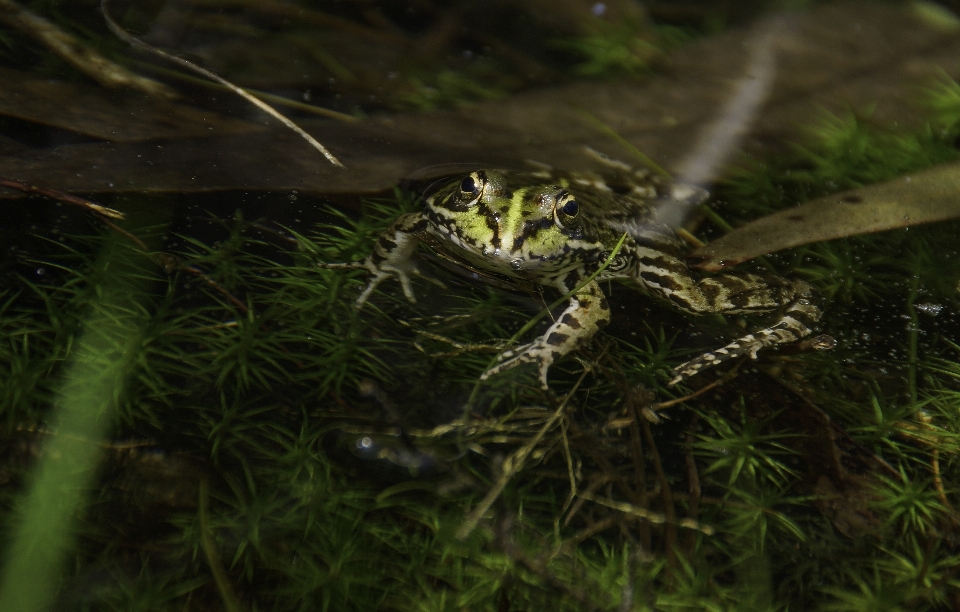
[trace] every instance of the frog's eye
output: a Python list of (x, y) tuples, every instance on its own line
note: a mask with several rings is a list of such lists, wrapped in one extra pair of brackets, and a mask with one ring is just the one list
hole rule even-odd
[(486, 182), (484, 173), (480, 172), (474, 172), (462, 179), (459, 185), (459, 198), (460, 202), (469, 206), (477, 202), (482, 194)]
[(461, 181), (460, 186), (461, 192), (465, 194), (471, 194), (475, 193), (478, 189), (477, 182), (472, 174), (471, 176), (466, 177)]
[(555, 221), (561, 229), (570, 229), (573, 225), (579, 213), (580, 207), (573, 195), (565, 191), (557, 198), (554, 213)]

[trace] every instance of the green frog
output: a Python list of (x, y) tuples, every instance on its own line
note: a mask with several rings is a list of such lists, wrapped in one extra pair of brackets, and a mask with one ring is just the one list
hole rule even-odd
[[(611, 312), (600, 283), (622, 279), (684, 311), (694, 315), (781, 312), (775, 323), (675, 367), (670, 386), (723, 361), (747, 355), (755, 359), (758, 351), (768, 346), (795, 341), (810, 334), (821, 314), (813, 287), (800, 280), (750, 272), (735, 272), (699, 278), (684, 262), (689, 247), (672, 228), (658, 220), (657, 203), (696, 202), (707, 196), (703, 190), (671, 182), (643, 169), (636, 170), (608, 159), (604, 170), (574, 173), (543, 167), (529, 171), (479, 170), (439, 180), (424, 191), (424, 211), (401, 215), (380, 235), (371, 254), (362, 261), (323, 267), (367, 269), (372, 277), (355, 302), (360, 309), (378, 285), (389, 278), (397, 278), (408, 301), (416, 302), (410, 277), (421, 276), (415, 256), (420, 242), (426, 242), (449, 258), (518, 283), (552, 287), (565, 294), (575, 289), (566, 308), (541, 336), (528, 343), (502, 352), (480, 378), (484, 380), (523, 363), (537, 365), (541, 387), (548, 389), (548, 369), (556, 361), (588, 342), (611, 319)], [(620, 249), (598, 276), (586, 282), (607, 260), (623, 235), (627, 235)]]

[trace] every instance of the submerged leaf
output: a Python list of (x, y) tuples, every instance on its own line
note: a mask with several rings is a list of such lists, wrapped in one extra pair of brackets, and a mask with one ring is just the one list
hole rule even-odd
[(878, 184), (826, 196), (754, 221), (695, 251), (690, 257), (698, 268), (715, 271), (776, 251), (809, 243), (953, 219), (960, 217), (960, 163), (953, 162)]

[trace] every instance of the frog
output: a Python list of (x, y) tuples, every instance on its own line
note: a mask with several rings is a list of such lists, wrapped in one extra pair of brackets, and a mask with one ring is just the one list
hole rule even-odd
[(746, 356), (756, 360), (761, 349), (797, 341), (811, 334), (822, 315), (817, 292), (804, 280), (751, 271), (733, 271), (703, 276), (688, 266), (685, 259), (692, 247), (662, 217), (663, 206), (700, 203), (709, 195), (702, 189), (670, 180), (644, 168), (636, 169), (602, 156), (604, 169), (572, 172), (541, 165), (527, 170), (477, 169), (436, 180), (422, 192), (423, 210), (398, 216), (378, 237), (370, 255), (357, 262), (320, 264), (328, 268), (366, 269), (372, 276), (354, 303), (361, 309), (382, 282), (396, 278), (407, 300), (416, 303), (412, 278), (427, 277), (418, 265), (417, 254), (421, 242), (470, 269), (489, 273), (521, 285), (548, 287), (570, 296), (565, 308), (541, 335), (526, 343), (502, 351), (479, 379), (485, 380), (523, 364), (535, 364), (541, 388), (549, 390), (548, 371), (555, 362), (590, 342), (611, 319), (611, 308), (601, 286), (608, 281), (623, 281), (671, 306), (692, 315), (778, 313), (775, 322), (673, 368), (670, 387), (722, 362)]

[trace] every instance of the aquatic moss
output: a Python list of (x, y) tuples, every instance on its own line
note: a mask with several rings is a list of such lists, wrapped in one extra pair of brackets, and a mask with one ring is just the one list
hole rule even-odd
[[(19, 492), (35, 456), (59, 434), (48, 424), (56, 390), (106, 273), (132, 274), (147, 288), (138, 311), (138, 345), (117, 392), (115, 426), (77, 531), (80, 544), (65, 568), (56, 609), (479, 610), (526, 609), (834, 609), (935, 609), (954, 599), (960, 582), (956, 544), (960, 376), (956, 315), (960, 274), (953, 223), (807, 246), (772, 260), (814, 283), (830, 300), (822, 330), (841, 341), (835, 352), (771, 355), (683, 406), (654, 406), (716, 379), (712, 374), (677, 391), (665, 388), (668, 367), (738, 331), (715, 321), (701, 326), (620, 286), (609, 287), (616, 321), (592, 346), (551, 369), (552, 393), (541, 392), (531, 369), (518, 368), (478, 386), (478, 377), (499, 346), (554, 296), (500, 290), (428, 263), (427, 267), (447, 288), (417, 282), (418, 304), (407, 303), (395, 283), (385, 283), (361, 312), (352, 305), (365, 273), (318, 269), (317, 262), (359, 260), (388, 221), (418, 203), (400, 195), (392, 201), (367, 202), (360, 217), (333, 211), (313, 228), (278, 228), (237, 215), (207, 223), (203, 235), (157, 227), (137, 232), (167, 239), (166, 255), (151, 254), (155, 267), (135, 273), (98, 268), (99, 254), (116, 237), (100, 227), (34, 245), (16, 276), (7, 274), (0, 315), (5, 531), (13, 534)], [(949, 129), (904, 133), (852, 116), (826, 119), (791, 156), (745, 170), (721, 188), (722, 214), (733, 220), (765, 213), (803, 199), (957, 157)], [(522, 461), (471, 533), (456, 537), (465, 517)]]

